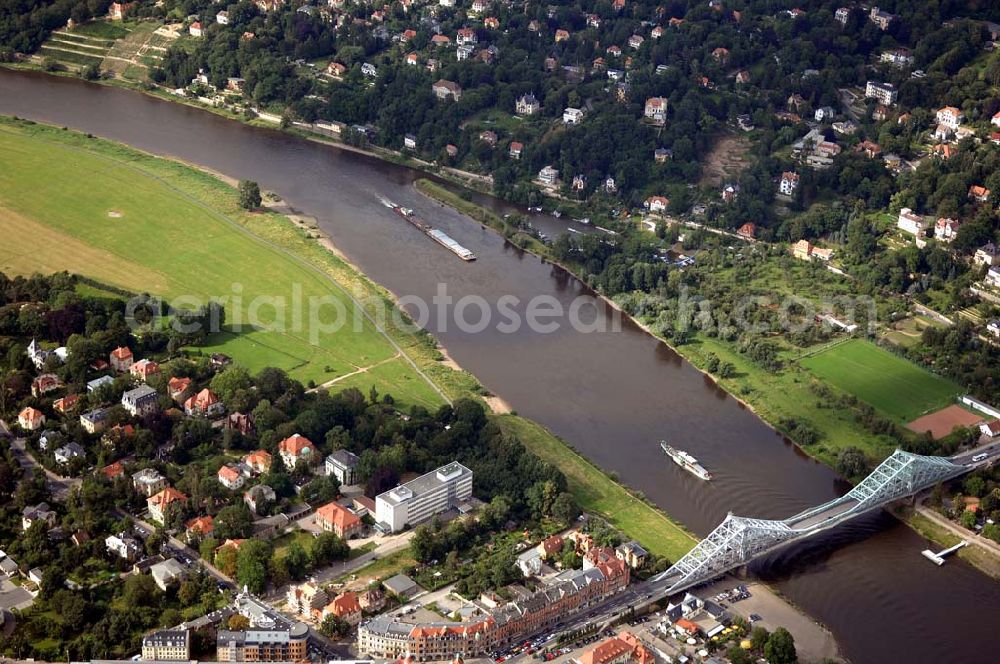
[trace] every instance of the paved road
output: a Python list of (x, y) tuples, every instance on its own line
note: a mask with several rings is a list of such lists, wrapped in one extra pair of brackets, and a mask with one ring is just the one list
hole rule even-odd
[(26, 447), (26, 441), (22, 438), (16, 438), (11, 445), (11, 449), (25, 473), (26, 478), (36, 468), (42, 469), (46, 476), (46, 484), (52, 496), (59, 501), (65, 501), (71, 491), (80, 487), (82, 483), (81, 479), (61, 476), (45, 468), (37, 461)]
[[(199, 553), (194, 550), (185, 543), (175, 537), (170, 536), (167, 541), (170, 546), (175, 552), (178, 551), (200, 566), (218, 581), (230, 584), (235, 587), (235, 583), (233, 579), (226, 575), (213, 565), (200, 557)], [(116, 514), (121, 518), (125, 518), (144, 529), (147, 533), (151, 533), (157, 530), (156, 526), (139, 518), (120, 510), (116, 510)]]

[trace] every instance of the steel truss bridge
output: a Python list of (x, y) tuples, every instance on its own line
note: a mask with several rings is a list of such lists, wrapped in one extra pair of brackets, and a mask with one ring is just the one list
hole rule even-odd
[(970, 463), (968, 459), (923, 456), (897, 450), (848, 493), (839, 498), (809, 509), (783, 520), (769, 520), (734, 516), (731, 512), (723, 522), (695, 547), (665, 572), (650, 581), (659, 584), (668, 584), (665, 594), (672, 594), (711, 580), (785, 546), (836, 526), (860, 515), (919, 492), (940, 482), (954, 478), (975, 469), (980, 463)]

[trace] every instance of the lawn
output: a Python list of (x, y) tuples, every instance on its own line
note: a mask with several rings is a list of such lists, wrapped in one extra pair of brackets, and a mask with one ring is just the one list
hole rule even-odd
[[(420, 404), (433, 408), (445, 401), (438, 389), (409, 362), (414, 358), (436, 378), (441, 375), (431, 341), (422, 336), (380, 332), (366, 318), (356, 327), (351, 320), (337, 331), (315, 334), (309, 318), (309, 301), (333, 302), (320, 312), (320, 319), (329, 321), (334, 310), (353, 312), (350, 291), (378, 298), (386, 295), (280, 215), (267, 212), (247, 213), (239, 208), (235, 189), (217, 179), (177, 163), (145, 155), (115, 144), (48, 127), (0, 119), (0, 155), (18, 168), (0, 169), (0, 270), (16, 275), (66, 270), (135, 292), (148, 292), (167, 299), (190, 298), (183, 307), (217, 298), (225, 302), (227, 331), (213, 335), (203, 352), (223, 351), (252, 370), (278, 365), (298, 380), (320, 383), (387, 361), (375, 371), (358, 375), (349, 383), (366, 391), (373, 383), (381, 393), (390, 393), (402, 404)], [(392, 363), (399, 352), (390, 342), (390, 333), (407, 355)], [(296, 300), (302, 303), (302, 315), (296, 318)]]
[(637, 498), (598, 468), (538, 424), (514, 415), (497, 416), (497, 421), (501, 427), (517, 436), (529, 451), (556, 467), (566, 476), (570, 491), (584, 510), (601, 516), (628, 536), (637, 540), (648, 550), (675, 562), (691, 549), (696, 541), (693, 536), (657, 509)]
[(853, 395), (887, 415), (904, 423), (951, 403), (961, 390), (958, 386), (880, 348), (869, 342), (855, 339), (804, 359), (800, 363), (819, 378)]

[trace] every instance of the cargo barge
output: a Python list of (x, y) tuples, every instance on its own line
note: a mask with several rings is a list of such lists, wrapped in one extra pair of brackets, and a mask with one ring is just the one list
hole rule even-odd
[(442, 246), (449, 250), (463, 260), (469, 262), (476, 260), (476, 255), (449, 236), (443, 231), (434, 228), (421, 218), (415, 214), (413, 210), (383, 199), (383, 204)]

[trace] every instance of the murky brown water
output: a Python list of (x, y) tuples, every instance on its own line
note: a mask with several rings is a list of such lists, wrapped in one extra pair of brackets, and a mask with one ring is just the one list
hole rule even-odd
[[(730, 511), (747, 516), (783, 517), (841, 494), (845, 488), (830, 470), (808, 458), (664, 345), (628, 323), (617, 333), (581, 334), (565, 327), (552, 335), (523, 331), (508, 335), (492, 329), (475, 334), (435, 326), (428, 325), (457, 361), (523, 414), (545, 424), (588, 457), (646, 495), (697, 533), (706, 534)], [(370, 276), (399, 296), (412, 295), (430, 300), (443, 282), (452, 296), (478, 295), (493, 303), (502, 295), (514, 295), (522, 301), (545, 294), (566, 306), (587, 289), (572, 276), (514, 248), (497, 235), (419, 195), (410, 185), (420, 173), (271, 131), (248, 127), (202, 111), (127, 91), (66, 79), (0, 69), (0, 113), (72, 127), (158, 154), (177, 157), (235, 177), (255, 179), (319, 221), (340, 249)], [(1000, 586), (957, 559), (938, 569), (919, 556), (927, 542), (881, 512), (861, 519), (755, 566), (756, 571), (833, 631), (848, 657), (856, 662), (994, 662), (992, 629), (1000, 606)], [(410, 207), (479, 255), (477, 262), (465, 265), (380, 204), (380, 196)], [(657, 441), (665, 438), (695, 454), (716, 476), (706, 484), (677, 470), (658, 448)], [(549, 235), (572, 222), (540, 218), (536, 223)], [(0, 151), (0, 168), (17, 168)], [(501, 212), (513, 209), (494, 201)]]

